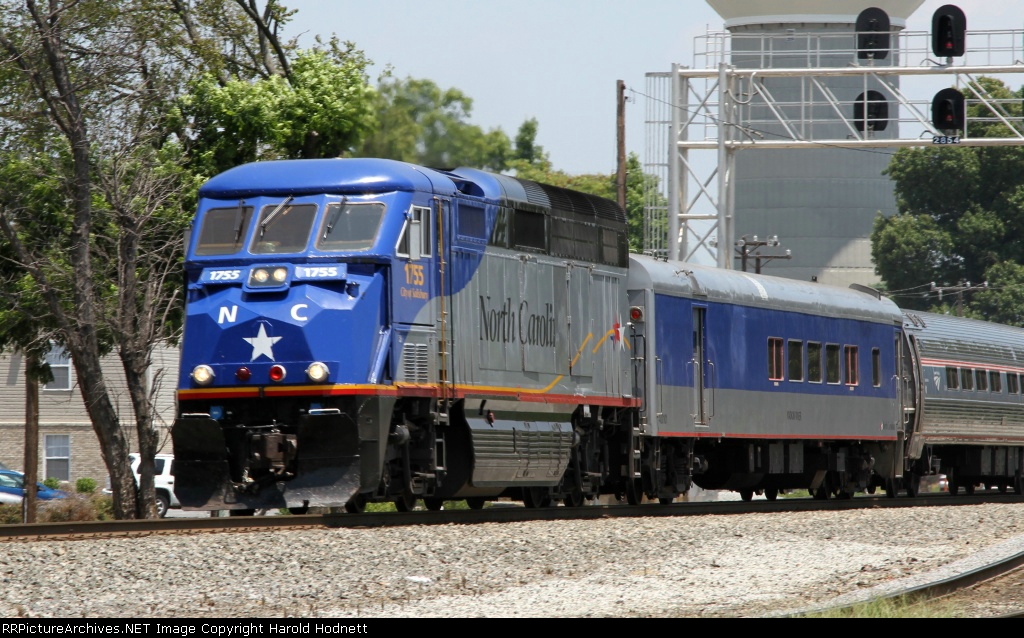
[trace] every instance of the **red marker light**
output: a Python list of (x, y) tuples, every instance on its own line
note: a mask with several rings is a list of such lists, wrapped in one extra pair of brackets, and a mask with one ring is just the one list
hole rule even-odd
[(248, 381), (251, 377), (251, 372), (248, 368), (243, 366), (239, 368), (236, 372), (236, 378), (240, 381)]
[(630, 314), (629, 314), (631, 322), (638, 322), (643, 320), (643, 309), (638, 306), (634, 306), (630, 308)]
[(280, 365), (275, 364), (270, 368), (269, 372), (269, 376), (271, 381), (278, 382), (282, 381), (286, 375), (286, 371), (284, 367)]

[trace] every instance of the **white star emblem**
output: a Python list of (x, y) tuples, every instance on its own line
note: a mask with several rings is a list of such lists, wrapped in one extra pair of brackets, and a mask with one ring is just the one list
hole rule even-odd
[(270, 337), (266, 334), (265, 325), (261, 322), (257, 336), (252, 338), (242, 338), (246, 341), (253, 347), (251, 361), (255, 361), (260, 355), (266, 355), (270, 360), (275, 361), (272, 350), (272, 346), (283, 338), (281, 337)]

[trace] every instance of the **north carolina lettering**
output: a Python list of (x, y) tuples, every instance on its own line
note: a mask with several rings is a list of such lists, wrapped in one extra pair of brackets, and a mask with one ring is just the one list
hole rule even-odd
[(515, 311), (510, 297), (501, 302), (500, 306), (495, 306), (490, 297), (480, 296), (481, 325), (480, 340), (495, 343), (507, 343), (517, 341), (524, 344), (545, 347), (554, 347), (556, 338), (555, 320), (552, 303), (545, 303), (543, 314), (530, 312), (529, 302), (523, 300)]

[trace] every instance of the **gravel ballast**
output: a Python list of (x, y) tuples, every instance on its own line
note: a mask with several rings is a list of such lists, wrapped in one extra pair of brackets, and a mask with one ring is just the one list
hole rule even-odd
[(214, 533), (71, 541), (8, 542), (0, 552), (0, 614), (5, 617), (214, 618), (327, 617), (598, 617), (767, 616), (821, 604), (913, 576), (920, 576), (987, 551), (1024, 551), (1024, 503), (986, 505), (830, 512), (692, 516), (388, 528)]

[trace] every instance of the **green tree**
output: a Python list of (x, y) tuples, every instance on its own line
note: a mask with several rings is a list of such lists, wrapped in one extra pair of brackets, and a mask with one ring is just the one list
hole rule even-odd
[(472, 110), (472, 99), (456, 88), (442, 89), (430, 80), (408, 78), (404, 80), (385, 78), (378, 85), (375, 109), (377, 116), (377, 127), (355, 152), (354, 156), (390, 158), (437, 168), (450, 168), (465, 166), (502, 172), (506, 169), (511, 155), (511, 144), (506, 134), (498, 128), (487, 131), (469, 122)]
[(329, 49), (320, 48), (298, 52), (287, 76), (275, 75), (253, 79), (239, 78), (226, 81), (212, 73), (205, 74), (192, 84), (190, 92), (181, 98), (171, 120), (177, 130), (192, 169), (198, 173), (210, 177), (237, 165), (258, 160), (333, 157), (344, 155), (357, 146), (373, 125), (374, 90), (368, 84), (365, 70), (368, 62), (362, 53), (349, 46), (343, 48), (333, 40)]
[[(872, 234), (872, 256), (884, 287), (905, 307), (926, 310), (945, 311), (949, 298), (940, 298), (932, 289), (989, 283), (987, 290), (965, 294), (965, 314), (1020, 324), (1011, 306), (1024, 280), (1018, 267), (1024, 260), (1024, 246), (1017, 240), (1024, 232), (1024, 151), (1019, 147), (985, 147), (933, 146), (897, 150), (886, 172), (894, 182), (898, 213), (890, 218), (876, 217)], [(977, 83), (996, 98), (996, 112), (981, 104), (972, 105), (968, 113), (971, 137), (1007, 137), (1006, 116), (1020, 117), (1020, 93), (1014, 93), (993, 78), (980, 78)]]
[[(188, 144), (203, 130), (176, 128), (171, 108), (195, 78), (211, 73), (222, 86), (234, 80), (302, 76), (304, 69), (289, 62), (295, 44), (278, 41), (277, 30), (291, 14), (275, 0), (268, 0), (260, 12), (255, 0), (113, 0), (81, 3), (74, 0), (27, 1), (0, 5), (0, 163), (5, 167), (4, 188), (0, 190), (0, 258), (6, 259), (0, 274), (9, 283), (21, 286), (22, 299), (4, 298), (5, 326), (33, 320), (70, 352), (78, 383), (111, 478), (115, 514), (119, 519), (155, 515), (152, 459), (157, 447), (150, 380), (152, 348), (163, 339), (173, 339), (179, 322), (181, 247), (200, 177), (189, 171)], [(129, 444), (121, 422), (124, 411), (114, 401), (100, 359), (113, 350), (121, 360), (142, 460), (138, 493), (128, 461)], [(282, 136), (294, 146), (295, 136)]]

